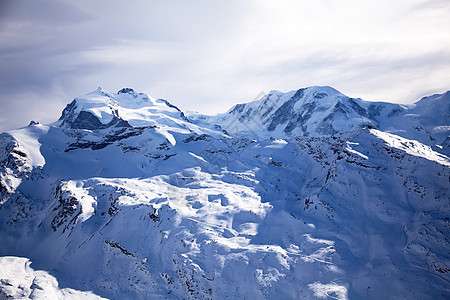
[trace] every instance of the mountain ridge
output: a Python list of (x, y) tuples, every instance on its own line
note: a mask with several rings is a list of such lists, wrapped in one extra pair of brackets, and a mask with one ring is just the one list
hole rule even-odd
[(228, 131), (249, 137), (276, 138), (288, 138), (298, 136), (330, 136), (338, 132), (347, 131), (359, 128), (369, 127), (399, 134), (406, 138), (412, 139), (417, 138), (422, 142), (434, 147), (433, 149), (450, 155), (447, 138), (450, 134), (449, 128), (437, 127), (450, 124), (450, 92), (425, 97), (413, 104), (407, 105), (384, 102), (370, 102), (357, 98), (351, 98), (330, 87), (314, 86), (284, 93), (277, 91), (272, 91), (258, 100), (233, 106), (228, 112), (214, 116), (207, 116), (199, 114), (192, 114), (188, 116), (195, 123), (205, 121), (209, 123), (217, 124)]

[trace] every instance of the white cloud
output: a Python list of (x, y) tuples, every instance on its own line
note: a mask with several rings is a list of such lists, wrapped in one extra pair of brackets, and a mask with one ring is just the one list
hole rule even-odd
[[(132, 4), (117, 0), (77, 1), (48, 0), (40, 2), (25, 0), (20, 4), (10, 3), (8, 16), (0, 19), (0, 89), (2, 108), (0, 117), (11, 120), (0, 124), (0, 129), (16, 127), (20, 124), (26, 125), (25, 115), (47, 122), (59, 117), (61, 103), (69, 102), (72, 98), (101, 86), (114, 91), (126, 86), (172, 101), (183, 109), (196, 110), (208, 113), (224, 111), (237, 102), (250, 101), (262, 91), (274, 89), (286, 91), (310, 85), (330, 85), (351, 96), (371, 100), (411, 102), (427, 94), (449, 90), (450, 46), (450, 22), (450, 2), (443, 0), (356, 1), (345, 0), (223, 1), (136, 1)], [(17, 112), (18, 107), (4, 104), (12, 99), (21, 99), (25, 93), (30, 100), (27, 114)], [(54, 111), (44, 114), (38, 108), (48, 101), (53, 101), (48, 107)]]
[(79, 59), (82, 61), (93, 63), (105, 63), (115, 65), (123, 65), (136, 64), (140, 65), (145, 64), (152, 64), (158, 62), (172, 63), (180, 57), (181, 51), (177, 49), (177, 44), (171, 43), (144, 41), (130, 40), (123, 40), (117, 43), (109, 45), (105, 45), (91, 48), (81, 52)]

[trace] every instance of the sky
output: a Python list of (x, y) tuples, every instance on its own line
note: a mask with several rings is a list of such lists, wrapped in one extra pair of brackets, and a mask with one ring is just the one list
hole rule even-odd
[(101, 87), (113, 93), (124, 87), (130, 87), (156, 98), (165, 98), (185, 111), (213, 114), (227, 111), (234, 104), (251, 101), (271, 90), (288, 91), (314, 85), (332, 86), (348, 96), (371, 101), (384, 101), (407, 104), (418, 101), (421, 97), (450, 90), (450, 1), (446, 0), (240, 0), (193, 0), (189, 1), (117, 0), (0, 0), (0, 132), (25, 126), (32, 120), (49, 123), (58, 119), (63, 108), (73, 99)]

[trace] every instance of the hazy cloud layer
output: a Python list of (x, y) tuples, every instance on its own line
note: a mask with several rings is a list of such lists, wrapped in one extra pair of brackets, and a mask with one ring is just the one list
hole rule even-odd
[(364, 99), (411, 103), (428, 94), (450, 90), (450, 2), (444, 0), (352, 1), (348, 0), (286, 1), (253, 0), (185, 1), (137, 1), (129, 2), (113, 0), (88, 1), (84, 0), (25, 0), (19, 1), (0, 1), (0, 131), (27, 125), (31, 118), (46, 123), (54, 121), (62, 109), (72, 98), (86, 93), (100, 86), (113, 92), (125, 86), (129, 86), (158, 98), (166, 98), (183, 109), (212, 113), (224, 111), (237, 102), (250, 101), (262, 91), (268, 92), (272, 89), (287, 91), (311, 85), (331, 85), (347, 95)]

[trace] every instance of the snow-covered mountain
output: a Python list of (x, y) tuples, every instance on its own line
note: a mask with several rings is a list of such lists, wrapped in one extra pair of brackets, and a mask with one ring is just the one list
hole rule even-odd
[(52, 125), (66, 128), (95, 130), (116, 127), (127, 127), (164, 126), (170, 126), (176, 128), (186, 129), (188, 120), (183, 113), (175, 106), (171, 104), (166, 100), (162, 99), (157, 100), (142, 93), (138, 93), (130, 88), (123, 88), (116, 95), (99, 88), (97, 90), (86, 95), (75, 99), (63, 110), (62, 115), (58, 121)]
[(412, 105), (404, 105), (382, 102), (370, 102), (346, 96), (331, 87), (324, 87), (314, 86), (285, 93), (273, 91), (256, 101), (236, 105), (226, 113), (213, 116), (207, 116), (193, 113), (188, 117), (195, 123), (205, 126), (209, 124), (218, 124), (231, 134), (237, 134), (249, 137), (270, 138), (288, 138), (300, 136), (309, 136), (314, 137), (331, 136), (337, 133), (368, 127), (397, 134), (407, 138), (418, 139), (424, 143), (432, 145), (435, 150), (450, 154), (449, 142), (450, 128), (450, 91), (444, 94), (426, 97)]
[(187, 117), (167, 100), (158, 100), (126, 88), (115, 94), (100, 89), (76, 99), (65, 108), (59, 120), (49, 126), (33, 122), (29, 126), (0, 134), (0, 298), (32, 298), (197, 299), (348, 299), (447, 299), (450, 295), (449, 213), (450, 161), (448, 157), (450, 93), (427, 97), (409, 106), (349, 98), (329, 87), (312, 87), (287, 93), (272, 92), (258, 101), (235, 106), (227, 113), (212, 117), (193, 114)]

